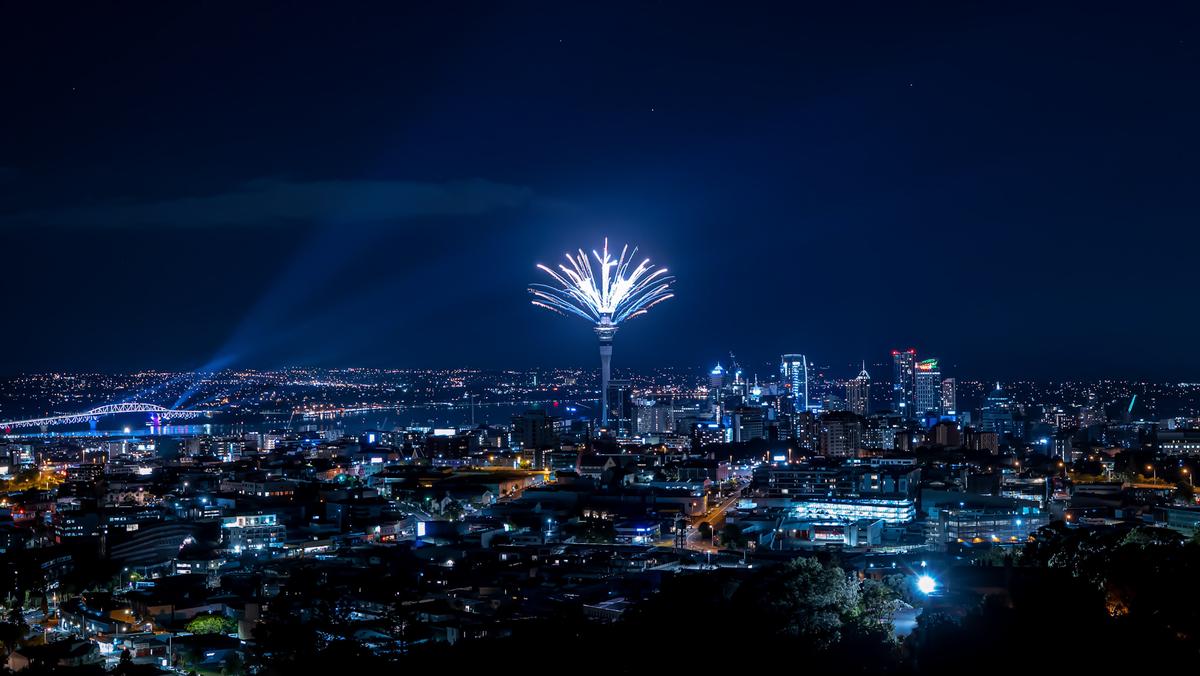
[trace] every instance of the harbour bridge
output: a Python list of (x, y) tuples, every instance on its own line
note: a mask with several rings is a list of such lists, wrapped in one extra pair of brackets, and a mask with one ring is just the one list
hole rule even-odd
[(141, 413), (149, 413), (156, 424), (169, 420), (192, 419), (212, 414), (209, 411), (169, 409), (158, 405), (134, 402), (129, 402), (102, 406), (81, 413), (60, 415), (41, 418), (0, 422), (0, 430), (8, 430), (16, 428), (43, 427), (89, 423), (93, 423), (103, 416), (118, 414)]

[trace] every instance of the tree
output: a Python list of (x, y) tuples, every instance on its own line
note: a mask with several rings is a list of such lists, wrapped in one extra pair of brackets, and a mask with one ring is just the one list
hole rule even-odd
[(3, 649), (3, 653), (6, 655), (17, 648), (25, 633), (24, 629), (16, 624), (8, 622), (0, 622), (0, 645)]
[(236, 623), (231, 619), (221, 615), (213, 614), (197, 615), (193, 620), (188, 623), (186, 627), (188, 631), (194, 634), (226, 634), (234, 632), (237, 628)]
[(890, 575), (885, 577), (882, 582), (891, 590), (895, 598), (901, 602), (915, 607), (923, 605), (925, 598), (916, 587), (915, 576), (899, 574)]
[(720, 538), (723, 545), (728, 548), (739, 550), (747, 549), (748, 544), (748, 539), (745, 535), (742, 528), (738, 525), (727, 523), (721, 532)]
[(225, 660), (221, 670), (222, 676), (239, 676), (245, 672), (245, 665), (239, 653), (233, 651)]
[(762, 588), (754, 592), (765, 611), (764, 616), (777, 627), (777, 632), (798, 639), (819, 649), (829, 648), (841, 638), (841, 631), (845, 622), (859, 613), (859, 586), (841, 568), (823, 565), (814, 558), (802, 557), (781, 566), (767, 575)]
[(442, 514), (449, 517), (452, 520), (458, 520), (464, 514), (465, 510), (463, 506), (456, 500), (451, 499), (442, 509)]
[(23, 632), (27, 631), (28, 626), (24, 614), (21, 598), (19, 595), (16, 601), (10, 610), (8, 622), (15, 625)]
[(859, 602), (856, 614), (856, 619), (871, 627), (877, 627), (886, 625), (890, 623), (893, 615), (900, 606), (899, 594), (886, 582), (866, 578), (860, 585)]

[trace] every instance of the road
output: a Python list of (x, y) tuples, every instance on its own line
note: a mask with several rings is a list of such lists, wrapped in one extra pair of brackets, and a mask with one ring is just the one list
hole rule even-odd
[[(710, 508), (705, 515), (690, 517), (685, 545), (685, 549), (702, 552), (714, 549), (710, 539), (700, 537), (699, 523), (708, 522), (712, 527), (714, 532), (718, 533), (724, 525), (726, 512), (736, 504), (744, 486), (741, 486), (716, 505)], [(674, 537), (659, 542), (660, 546), (674, 547)]]

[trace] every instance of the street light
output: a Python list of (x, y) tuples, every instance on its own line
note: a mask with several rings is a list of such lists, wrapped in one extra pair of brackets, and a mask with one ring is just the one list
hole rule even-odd
[(928, 575), (920, 575), (917, 580), (917, 588), (922, 594), (929, 595), (935, 591), (938, 585), (936, 580), (932, 577)]

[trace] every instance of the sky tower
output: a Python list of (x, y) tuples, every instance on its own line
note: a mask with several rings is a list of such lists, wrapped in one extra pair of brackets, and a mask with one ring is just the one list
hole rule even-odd
[(646, 313), (653, 306), (672, 297), (671, 285), (675, 278), (667, 275), (667, 268), (656, 268), (646, 259), (631, 269), (637, 249), (624, 246), (618, 259), (610, 255), (606, 237), (602, 252), (592, 251), (598, 268), (593, 269), (592, 261), (581, 248), (576, 254), (566, 254), (567, 264), (560, 264), (556, 270), (540, 263), (537, 267), (553, 279), (555, 284), (530, 284), (529, 292), (534, 296), (532, 304), (564, 315), (574, 315), (593, 323), (595, 332), (598, 337), (601, 360), (601, 427), (608, 426), (608, 400), (613, 336), (623, 321)]

